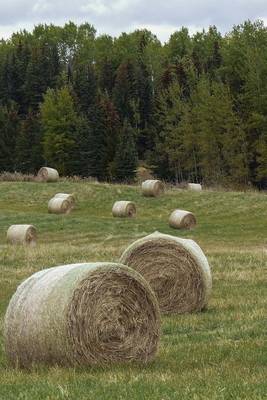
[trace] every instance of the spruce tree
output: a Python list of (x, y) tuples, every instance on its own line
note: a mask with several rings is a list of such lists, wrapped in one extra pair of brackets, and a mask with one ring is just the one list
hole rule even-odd
[(88, 121), (88, 126), (87, 137), (84, 145), (87, 150), (87, 175), (90, 176), (95, 177), (100, 180), (105, 180), (108, 175), (108, 168), (107, 145), (107, 136), (105, 122), (105, 117), (104, 112), (102, 108), (98, 98), (94, 111), (90, 114), (90, 118)]
[(97, 93), (97, 81), (94, 66), (89, 64), (90, 65), (79, 65), (74, 69), (73, 76), (73, 87), (75, 94), (77, 97), (78, 107), (83, 114), (89, 116), (91, 112), (95, 109), (95, 105)]
[(136, 126), (139, 118), (137, 114), (138, 106), (138, 95), (136, 79), (136, 73), (134, 64), (129, 60), (122, 63), (119, 67), (117, 71), (114, 89), (113, 94), (114, 103), (117, 109), (119, 114), (122, 121), (127, 118), (131, 125)]
[(117, 181), (130, 182), (134, 179), (136, 173), (136, 169), (138, 164), (138, 159), (136, 146), (135, 139), (135, 132), (127, 120), (125, 119), (121, 132), (114, 161), (114, 176)]
[(114, 160), (118, 143), (119, 133), (121, 129), (121, 125), (119, 116), (117, 111), (111, 99), (107, 95), (103, 95), (100, 100), (99, 107), (103, 110), (105, 130), (106, 130), (106, 150), (107, 158), (108, 172), (109, 178), (112, 178), (114, 165)]
[(17, 170), (23, 173), (36, 173), (43, 163), (42, 150), (42, 136), (40, 120), (39, 115), (34, 113), (30, 111), (20, 125), (20, 129), (19, 133), (17, 137), (16, 146), (16, 160)]
[(18, 108), (16, 104), (12, 103), (9, 107), (5, 106), (0, 106), (0, 171), (5, 171), (14, 172), (16, 169), (16, 157), (15, 150), (17, 138), (19, 130), (19, 125)]
[(59, 61), (56, 46), (49, 47), (47, 44), (39, 46), (35, 46), (32, 48), (30, 60), (27, 69), (24, 88), (27, 108), (31, 107), (30, 108), (34, 111), (38, 111), (40, 105), (42, 101), (43, 97), (46, 92), (48, 88), (55, 88), (59, 74), (60, 70)]
[(115, 68), (114, 64), (115, 63), (110, 60), (106, 59), (104, 59), (101, 63), (99, 67), (99, 72), (98, 74), (99, 78), (98, 78), (100, 90), (103, 92), (105, 92), (110, 96), (112, 95), (113, 87), (114, 89), (115, 79)]

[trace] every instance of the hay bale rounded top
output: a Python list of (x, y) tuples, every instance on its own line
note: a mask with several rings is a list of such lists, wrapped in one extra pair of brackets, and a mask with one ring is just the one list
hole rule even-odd
[(138, 240), (132, 244), (125, 250), (120, 259), (120, 262), (129, 266), (142, 274), (155, 292), (159, 302), (161, 312), (165, 314), (199, 311), (206, 307), (210, 296), (212, 285), (211, 271), (207, 260), (201, 249), (193, 240), (183, 239), (156, 232), (148, 236)]
[(128, 201), (116, 201), (113, 206), (112, 211), (113, 216), (116, 217), (124, 218), (126, 217), (131, 218), (136, 216), (136, 206), (134, 202)]
[(37, 177), (40, 181), (47, 182), (55, 182), (59, 180), (59, 174), (57, 170), (49, 167), (42, 167), (38, 172)]
[(37, 232), (36, 228), (32, 225), (22, 224), (16, 224), (18, 225), (14, 225), (10, 226), (7, 232), (7, 241), (12, 244), (22, 244), (29, 245), (33, 246), (36, 245), (37, 237)]
[(188, 187), (189, 190), (194, 191), (202, 191), (202, 186), (201, 184), (193, 183), (188, 183), (187, 187)]
[(61, 198), (65, 200), (68, 200), (72, 205), (73, 208), (75, 204), (75, 196), (72, 194), (62, 193), (58, 193), (54, 195), (54, 198)]
[(41, 363), (51, 365), (55, 364), (67, 366), (101, 364), (107, 363), (139, 361), (146, 362), (154, 358), (158, 345), (160, 330), (160, 317), (158, 305), (155, 295), (146, 281), (139, 274), (123, 265), (112, 263), (86, 263), (68, 265), (47, 269), (36, 273), (23, 282), (17, 289), (10, 302), (4, 319), (4, 338), (7, 357), (13, 366), (30, 367), (34, 364)]
[(159, 196), (164, 193), (164, 183), (159, 180), (147, 180), (142, 183), (142, 194), (147, 197), (155, 197)]
[(196, 224), (196, 218), (193, 213), (190, 212), (185, 210), (181, 210), (177, 209), (172, 212), (169, 218), (169, 225), (174, 228), (177, 229), (192, 229)]
[(70, 213), (73, 207), (73, 204), (70, 199), (62, 197), (54, 197), (48, 201), (48, 212), (54, 214), (66, 214)]

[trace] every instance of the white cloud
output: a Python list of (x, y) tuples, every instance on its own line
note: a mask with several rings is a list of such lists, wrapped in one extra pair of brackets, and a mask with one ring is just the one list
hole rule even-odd
[(81, 11), (86, 13), (88, 12), (92, 12), (96, 15), (102, 15), (106, 14), (109, 10), (108, 6), (106, 5), (104, 1), (100, 0), (94, 0), (96, 1), (89, 2), (86, 4), (81, 5), (80, 10), (81, 8)]
[(33, 6), (32, 9), (33, 14), (37, 14), (42, 15), (43, 13), (47, 13), (48, 11), (52, 9), (51, 4), (50, 4), (45, 1), (41, 0), (37, 0)]
[(78, 23), (86, 21), (94, 25), (99, 32), (117, 35), (123, 31), (127, 32), (136, 28), (148, 28), (163, 41), (167, 40), (170, 34), (182, 26), (188, 26), (192, 32), (198, 29), (206, 28), (210, 25), (215, 25), (223, 32), (230, 30), (233, 25), (241, 23), (247, 19), (267, 19), (267, 0), (224, 0), (224, 2), (217, 2), (213, 0), (9, 0), (5, 2), (1, 0), (0, 25), (0, 35), (8, 36), (14, 31), (25, 28), (31, 27), (39, 23), (52, 23), (61, 25), (70, 20)]

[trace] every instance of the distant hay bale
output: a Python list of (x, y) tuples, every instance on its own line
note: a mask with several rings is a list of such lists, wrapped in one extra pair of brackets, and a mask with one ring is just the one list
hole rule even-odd
[(192, 229), (196, 224), (196, 218), (193, 213), (189, 212), (190, 211), (181, 210), (177, 209), (172, 212), (169, 219), (169, 224), (172, 228), (179, 229)]
[(57, 170), (49, 167), (42, 167), (38, 172), (37, 177), (40, 181), (47, 182), (54, 182), (58, 181), (59, 177), (59, 174)]
[(22, 224), (18, 225), (14, 225), (10, 226), (7, 232), (7, 239), (8, 243), (15, 244), (22, 244), (34, 246), (36, 244), (37, 238), (37, 232), (36, 228), (32, 225)]
[(5, 348), (8, 360), (14, 366), (30, 368), (34, 364), (60, 365), (65, 366), (86, 366), (97, 364), (138, 361), (145, 362), (152, 360), (157, 352), (160, 330), (160, 320), (158, 303), (152, 290), (141, 275), (123, 265), (111, 263), (87, 263), (61, 266), (40, 271), (31, 276), (18, 287), (9, 304), (4, 321), (4, 334)]
[(113, 216), (116, 217), (124, 218), (126, 217), (131, 218), (136, 216), (136, 206), (134, 202), (128, 201), (116, 201), (113, 206), (112, 211)]
[(75, 205), (75, 198), (73, 194), (62, 193), (58, 193), (54, 195), (54, 198), (60, 198), (68, 200), (72, 205), (72, 209)]
[(147, 197), (156, 197), (161, 195), (164, 191), (164, 185), (161, 181), (157, 180), (147, 180), (142, 183), (142, 194)]
[(194, 191), (202, 191), (202, 185), (200, 184), (192, 183), (188, 183), (187, 187), (188, 187), (189, 190)]
[(147, 281), (155, 292), (158, 299), (161, 312), (165, 314), (175, 313), (179, 314), (199, 311), (205, 308), (209, 299), (212, 286), (212, 281), (210, 268), (207, 260), (204, 254), (200, 248), (194, 241), (180, 238), (155, 232), (155, 233), (136, 241), (125, 250), (120, 259), (120, 262), (131, 267), (140, 273)]
[(70, 213), (73, 208), (73, 204), (71, 200), (67, 198), (61, 197), (54, 197), (48, 201), (48, 211), (49, 213), (58, 214), (66, 214)]

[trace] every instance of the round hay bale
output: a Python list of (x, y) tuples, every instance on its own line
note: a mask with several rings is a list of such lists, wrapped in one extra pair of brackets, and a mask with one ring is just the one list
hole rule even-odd
[(157, 180), (147, 180), (142, 183), (142, 194), (147, 197), (155, 197), (159, 196), (164, 193), (164, 185), (161, 181)]
[(4, 321), (4, 338), (7, 357), (13, 366), (30, 367), (35, 363), (54, 364), (68, 366), (101, 364), (119, 362), (141, 361), (146, 362), (153, 359), (157, 350), (160, 331), (160, 317), (158, 303), (152, 289), (140, 274), (125, 266), (113, 263), (88, 263), (61, 266), (40, 271), (31, 276), (18, 287), (9, 304)]
[(188, 187), (189, 190), (194, 191), (202, 191), (202, 185), (200, 184), (192, 183), (188, 183), (187, 187)]
[(205, 308), (208, 302), (212, 286), (212, 281), (210, 268), (207, 260), (204, 254), (200, 248), (194, 241), (180, 238), (155, 232), (155, 233), (136, 241), (125, 250), (120, 259), (120, 262), (131, 267), (141, 273), (154, 290), (159, 302), (161, 312), (165, 314), (177, 313), (179, 314), (199, 311)]
[(22, 244), (29, 245), (33, 246), (36, 245), (37, 237), (37, 232), (36, 228), (32, 225), (22, 224), (18, 225), (14, 225), (10, 226), (7, 232), (7, 241), (12, 244)]
[(57, 170), (49, 167), (42, 167), (38, 172), (37, 177), (40, 181), (47, 182), (54, 182), (58, 181), (59, 177), (59, 174)]
[(181, 210), (177, 209), (172, 212), (169, 218), (169, 223), (170, 227), (177, 229), (192, 229), (196, 224), (196, 219), (193, 213), (189, 212), (190, 211)]
[(73, 207), (73, 203), (70, 200), (63, 197), (54, 197), (48, 201), (48, 211), (49, 213), (58, 214), (69, 214)]
[(113, 216), (116, 217), (124, 218), (126, 217), (131, 218), (136, 216), (136, 206), (134, 202), (128, 201), (116, 201), (113, 206), (112, 211)]
[(68, 200), (71, 204), (73, 209), (75, 205), (75, 198), (73, 194), (62, 193), (58, 193), (54, 195), (54, 198), (60, 198)]

